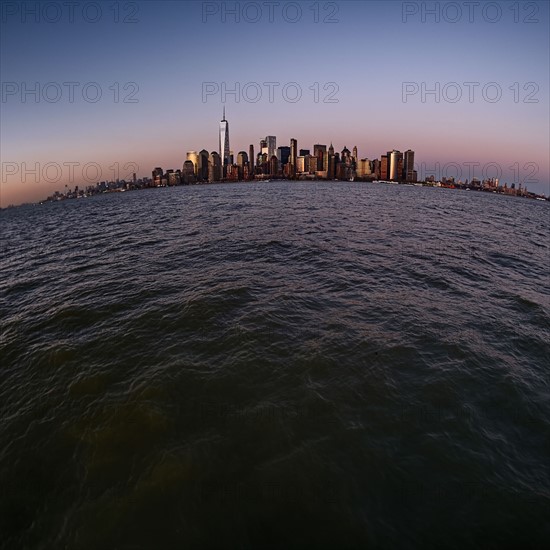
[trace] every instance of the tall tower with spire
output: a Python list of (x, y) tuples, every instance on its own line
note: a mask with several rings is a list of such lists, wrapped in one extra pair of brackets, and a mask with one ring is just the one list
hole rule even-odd
[(219, 151), (221, 163), (222, 167), (226, 165), (229, 161), (230, 156), (229, 133), (229, 126), (228, 122), (225, 117), (225, 106), (223, 109), (223, 118), (220, 123), (219, 130)]

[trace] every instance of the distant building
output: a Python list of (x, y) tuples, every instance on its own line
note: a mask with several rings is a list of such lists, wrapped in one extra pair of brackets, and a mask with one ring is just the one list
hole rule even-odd
[(278, 174), (278, 168), (279, 170), (278, 164), (278, 160), (276, 155), (272, 155), (270, 159), (270, 174), (274, 176)]
[(325, 169), (327, 153), (327, 149), (326, 145), (315, 144), (313, 148), (313, 154), (317, 159), (317, 170), (321, 171), (321, 170)]
[(181, 181), (181, 174), (180, 170), (175, 171), (175, 172), (171, 170), (168, 174), (168, 185), (171, 186), (180, 185)]
[(289, 159), (290, 169), (290, 176), (292, 177), (296, 175), (297, 154), (297, 150), (298, 146), (297, 141), (294, 137), (290, 141), (290, 155)]
[(389, 175), (388, 156), (383, 154), (380, 160), (380, 176), (379, 176), (381, 180), (387, 180), (389, 179)]
[(254, 148), (253, 144), (250, 144), (249, 149), (249, 177), (253, 177), (255, 173), (255, 165)]
[(228, 122), (225, 117), (225, 106), (223, 112), (223, 118), (220, 123), (219, 130), (219, 153), (221, 161), (222, 167), (226, 165), (229, 161), (230, 150), (229, 139), (229, 126)]
[(308, 160), (308, 166), (309, 166), (308, 170), (310, 174), (314, 174), (319, 171), (317, 170), (318, 162), (318, 158), (313, 155), (307, 155), (306, 157)]
[(276, 143), (276, 136), (268, 136), (264, 139), (267, 145), (267, 151), (268, 159), (270, 159), (275, 155), (276, 155), (277, 148)]
[(239, 179), (241, 180), (245, 179), (245, 168), (247, 167), (248, 163), (248, 156), (246, 152), (244, 151), (240, 151), (237, 156), (237, 163)]
[(328, 150), (326, 166), (327, 178), (331, 180), (335, 179), (335, 166), (336, 162), (333, 144), (332, 146), (332, 142)]
[(336, 165), (336, 179), (339, 180), (343, 180), (347, 179), (346, 176), (346, 168), (345, 163), (341, 162), (337, 162)]
[(191, 184), (196, 182), (195, 168), (192, 160), (186, 160), (183, 165), (182, 175), (183, 183), (186, 184)]
[(209, 163), (209, 155), (208, 151), (203, 149), (199, 153), (198, 158), (197, 175), (197, 179), (204, 182), (208, 181)]
[(231, 164), (227, 164), (226, 167), (226, 181), (237, 181), (239, 178), (239, 168), (237, 165)]
[(403, 155), (403, 179), (408, 182), (416, 181), (416, 178), (414, 166), (414, 155), (415, 157), (414, 151), (409, 149)]
[[(198, 153), (195, 151), (188, 151), (187, 154), (187, 158), (186, 162), (188, 161), (192, 162), (195, 176), (197, 175), (198, 169)], [(185, 168), (183, 171), (185, 172)]]
[[(296, 160), (296, 173), (302, 173), (306, 172), (306, 160), (306, 156), (298, 156)], [(309, 167), (308, 165), (308, 169), (307, 171), (309, 171)]]
[(216, 182), (221, 181), (222, 177), (222, 171), (221, 158), (219, 154), (215, 151), (210, 154), (209, 166), (208, 181), (211, 182)]
[(245, 166), (248, 162), (248, 156), (246, 152), (244, 151), (240, 151), (237, 156), (237, 165), (240, 166)]
[(152, 172), (152, 183), (154, 186), (161, 185), (161, 183), (163, 176), (163, 169), (160, 167), (156, 167)]
[(290, 155), (290, 147), (288, 146), (282, 146), (277, 148), (277, 156), (279, 164), (281, 167), (284, 165), (288, 164)]
[(402, 178), (403, 154), (399, 151), (394, 149), (394, 151), (388, 152), (387, 156), (388, 160), (388, 179), (392, 181), (400, 181)]
[(348, 180), (355, 176), (355, 161), (352, 155), (350, 150), (345, 147), (342, 151), (339, 165), (337, 165), (336, 170), (337, 179)]
[(341, 157), (340, 161), (345, 164), (349, 165), (351, 162), (351, 152), (345, 145), (344, 148), (341, 153)]
[(379, 179), (381, 178), (380, 172), (381, 170), (381, 164), (380, 159), (374, 159), (372, 162), (372, 173), (374, 178)]
[(259, 150), (262, 155), (268, 155), (268, 145), (266, 140), (260, 140), (260, 145)]
[(372, 163), (368, 158), (358, 160), (356, 169), (358, 177), (364, 177), (371, 176), (373, 172), (373, 168)]

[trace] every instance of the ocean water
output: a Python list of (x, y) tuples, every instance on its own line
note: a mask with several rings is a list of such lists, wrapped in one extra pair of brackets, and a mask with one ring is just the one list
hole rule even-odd
[(464, 191), (362, 183), (276, 181), (143, 190), (0, 211), (2, 337), (0, 347), (0, 547), (5, 549), (382, 548), (542, 548), (550, 541), (550, 203)]

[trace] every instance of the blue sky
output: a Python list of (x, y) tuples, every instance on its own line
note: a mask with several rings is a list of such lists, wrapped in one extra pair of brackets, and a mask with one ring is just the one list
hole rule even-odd
[[(187, 150), (218, 149), (217, 128), (225, 104), (230, 125), (231, 147), (236, 153), (268, 135), (276, 135), (279, 146), (296, 137), (300, 148), (311, 148), (314, 143), (334, 143), (336, 150), (357, 145), (360, 157), (376, 158), (391, 148), (415, 150), (420, 173), (452, 162), (464, 166), (463, 177), (467, 177), (467, 163), (479, 163), (477, 178), (488, 162), (502, 167), (502, 181), (525, 180), (537, 168), (527, 188), (549, 194), (549, 2), (479, 2), (471, 15), (465, 2), (274, 2), (197, 2), (107, 2), (78, 2), (71, 17), (65, 2), (41, 2), (38, 16), (31, 13), (36, 2), (8, 2), (3, 4), (1, 41), (2, 119), (1, 127), (2, 173), (0, 204), (37, 200), (68, 183), (73, 187), (88, 162), (100, 165), (102, 179), (111, 179), (116, 166), (137, 165), (138, 176), (149, 175), (153, 167), (181, 168)], [(204, 83), (242, 89), (238, 103), (231, 94), (203, 96)], [(242, 97), (244, 87), (251, 95), (258, 86), (263, 94), (255, 104)], [(440, 87), (439, 103), (433, 94), (422, 97), (421, 90)], [(271, 103), (265, 81), (278, 83)], [(404, 82), (418, 92), (403, 98)], [(300, 101), (291, 102), (296, 89), (295, 82), (303, 92)], [(74, 163), (76, 175), (70, 183), (67, 163)], [(38, 85), (39, 98), (21, 91)], [(70, 101), (68, 82), (74, 82), (74, 99)], [(99, 88), (102, 94), (98, 102), (91, 101)], [(333, 103), (323, 101), (332, 90)], [(317, 103), (312, 88), (318, 82)], [(230, 10), (238, 8), (239, 22)], [(462, 99), (452, 102), (458, 89)]]

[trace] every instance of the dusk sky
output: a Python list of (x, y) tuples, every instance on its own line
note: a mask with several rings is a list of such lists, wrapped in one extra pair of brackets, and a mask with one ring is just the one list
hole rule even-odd
[[(1, 59), (1, 155), (2, 159), (1, 206), (42, 199), (56, 190), (113, 179), (150, 176), (154, 167), (181, 169), (188, 150), (218, 150), (218, 126), (224, 105), (230, 128), (230, 145), (235, 155), (269, 135), (277, 136), (277, 147), (297, 138), (299, 148), (312, 149), (314, 143), (333, 144), (336, 150), (358, 146), (359, 158), (378, 158), (390, 149), (414, 149), (419, 178), (450, 162), (462, 166), (438, 174), (481, 178), (484, 164), (488, 177), (497, 176), (495, 164), (502, 170), (501, 182), (526, 182), (529, 190), (549, 194), (549, 120), (549, 2), (382, 2), (360, 1), (338, 2), (114, 2), (77, 2), (72, 13), (66, 2), (4, 2), (2, 6)], [(213, 83), (209, 89), (241, 87), (238, 103), (232, 94), (203, 95), (204, 83)], [(439, 85), (439, 103), (433, 93), (422, 98), (422, 88), (434, 90)], [(277, 83), (271, 103), (267, 82)], [(480, 163), (471, 176), (466, 163)], [(301, 88), (302, 97), (293, 103), (297, 86)], [(237, 7), (240, 12), (238, 23), (230, 9)], [(259, 89), (263, 94), (256, 103), (246, 99), (253, 99)], [(318, 82), (318, 98), (311, 88)], [(93, 101), (99, 88), (102, 98)], [(37, 86), (38, 98), (30, 91)], [(410, 94), (403, 97), (404, 85)]]

